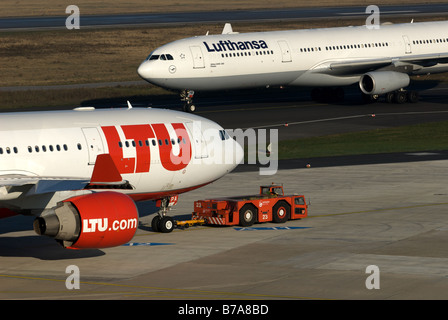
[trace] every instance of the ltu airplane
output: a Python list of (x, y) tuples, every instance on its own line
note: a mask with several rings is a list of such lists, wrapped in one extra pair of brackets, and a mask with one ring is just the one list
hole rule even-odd
[(234, 33), (229, 23), (225, 25), (222, 34), (199, 36), (175, 41), (155, 49), (138, 68), (138, 74), (147, 81), (155, 85), (169, 89), (179, 90), (185, 103), (184, 110), (192, 113), (195, 109), (192, 99), (195, 91), (237, 89), (276, 86), (302, 86), (315, 87), (312, 91), (312, 97), (330, 95), (335, 98), (342, 99), (344, 94), (342, 87), (358, 83), (360, 89), (366, 98), (376, 100), (380, 94), (386, 94), (387, 102), (395, 101), (401, 103), (408, 101), (414, 102), (418, 100), (417, 92), (404, 90), (410, 83), (409, 75), (419, 75), (444, 72), (448, 71), (448, 21), (381, 25), (377, 29), (366, 26), (264, 32), (246, 33)]
[(121, 245), (132, 239), (138, 227), (138, 212), (134, 201), (157, 200), (161, 208), (158, 216), (156, 228), (163, 232), (170, 232), (173, 227), (173, 219), (166, 215), (167, 207), (177, 199), (177, 195), (203, 186), (220, 178), (235, 168), (243, 158), (242, 147), (230, 137), (221, 126), (204, 118), (179, 112), (159, 109), (136, 109), (129, 105), (129, 109), (104, 109), (82, 108), (66, 111), (4, 113), (0, 115), (0, 219), (17, 214), (35, 215), (34, 228), (38, 234), (53, 237), (66, 248), (103, 248)]

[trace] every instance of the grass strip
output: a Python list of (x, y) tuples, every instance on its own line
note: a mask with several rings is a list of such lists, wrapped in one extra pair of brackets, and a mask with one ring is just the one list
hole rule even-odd
[(404, 152), (416, 152), (440, 150), (448, 150), (448, 121), (439, 122), (427, 123), (383, 129), (378, 129), (360, 132), (330, 135), (326, 136), (280, 141), (278, 148), (279, 159), (307, 158), (350, 155), (369, 154)]

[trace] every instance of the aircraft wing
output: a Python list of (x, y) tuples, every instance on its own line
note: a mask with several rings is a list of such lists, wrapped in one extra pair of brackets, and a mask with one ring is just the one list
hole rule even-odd
[(362, 59), (335, 61), (328, 61), (318, 65), (313, 68), (313, 72), (344, 76), (345, 75), (350, 75), (361, 74), (390, 66), (393, 67), (399, 67), (408, 66), (412, 67), (410, 71), (421, 69), (421, 68), (433, 66), (439, 63), (448, 63), (448, 51), (447, 53), (437, 54), (409, 55), (391, 58), (390, 57), (369, 59)]
[(29, 191), (28, 189), (27, 195), (47, 193), (48, 192), (53, 192), (71, 190), (77, 190), (85, 188), (89, 183), (91, 179), (82, 179), (58, 177), (59, 178), (49, 177), (39, 177), (17, 176), (3, 175), (5, 176), (0, 176), (0, 187), (5, 187), (10, 193), (15, 188), (29, 186)]
[(116, 187), (129, 189), (132, 188), (126, 180), (123, 180), (110, 155), (108, 154), (102, 154), (97, 156), (96, 161), (91, 178), (81, 177), (49, 177), (37, 176), (15, 175), (0, 175), (0, 200), (4, 196), (15, 191), (19, 191), (24, 193), (28, 196), (39, 194), (86, 189), (94, 189), (101, 186), (111, 188)]

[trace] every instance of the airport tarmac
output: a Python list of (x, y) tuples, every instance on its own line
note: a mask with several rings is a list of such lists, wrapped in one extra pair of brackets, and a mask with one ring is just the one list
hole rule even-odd
[[(2, 220), (0, 231), (0, 299), (192, 299), (196, 300), (237, 299), (448, 299), (448, 185), (448, 159), (439, 160), (357, 165), (313, 167), (279, 170), (275, 176), (262, 176), (256, 171), (234, 172), (203, 188), (181, 195), (179, 203), (170, 215), (186, 219), (192, 211), (194, 200), (214, 197), (257, 193), (259, 185), (274, 182), (283, 183), (287, 193), (302, 193), (311, 201), (308, 218), (280, 224), (256, 224), (252, 228), (216, 227), (200, 226), (165, 234), (151, 232), (150, 224), (153, 215), (142, 216), (139, 230), (129, 245), (99, 250), (64, 250), (51, 239), (35, 235), (30, 226), (32, 217), (13, 217)], [(68, 290), (65, 281), (71, 274), (65, 271), (71, 264), (80, 268), (80, 289)], [(366, 281), (370, 275), (365, 269), (372, 265), (377, 266), (379, 271), (379, 289), (367, 289)], [(407, 156), (425, 159), (425, 154), (415, 153)]]

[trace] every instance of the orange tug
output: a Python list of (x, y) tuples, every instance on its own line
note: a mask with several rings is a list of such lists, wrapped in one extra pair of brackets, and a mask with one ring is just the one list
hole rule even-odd
[(255, 195), (213, 199), (195, 201), (192, 216), (193, 221), (200, 221), (206, 224), (215, 225), (224, 225), (228, 226), (235, 225), (239, 225), (243, 227), (248, 227), (256, 223), (270, 222), (283, 223), (289, 220), (305, 218), (307, 215), (307, 204), (303, 195), (284, 195), (283, 186), (273, 184), (266, 186), (260, 186), (260, 195)]

